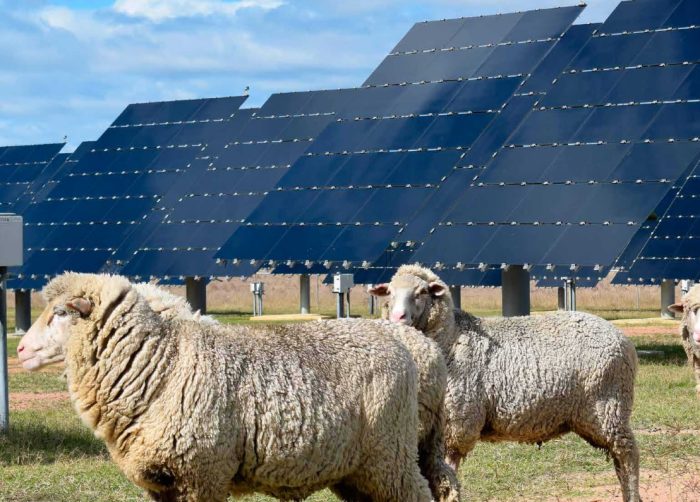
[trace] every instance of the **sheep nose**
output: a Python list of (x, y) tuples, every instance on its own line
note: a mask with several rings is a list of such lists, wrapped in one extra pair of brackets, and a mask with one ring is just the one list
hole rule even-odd
[(392, 322), (398, 322), (402, 321), (406, 319), (406, 315), (405, 312), (399, 313), (392, 312), (390, 318)]
[(23, 344), (20, 344), (17, 349), (18, 354), (25, 350), (25, 348)]

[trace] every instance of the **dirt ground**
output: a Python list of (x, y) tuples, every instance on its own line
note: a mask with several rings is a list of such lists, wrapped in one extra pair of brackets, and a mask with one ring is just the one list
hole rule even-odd
[(70, 399), (67, 391), (59, 392), (37, 393), (22, 392), (10, 393), (10, 408), (13, 410), (45, 410), (51, 408), (57, 404), (62, 402), (66, 402)]

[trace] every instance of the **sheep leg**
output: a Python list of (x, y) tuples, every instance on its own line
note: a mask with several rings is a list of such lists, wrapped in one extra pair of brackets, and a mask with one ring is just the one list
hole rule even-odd
[(614, 462), (616, 472), (622, 488), (623, 498), (625, 502), (640, 502), (639, 485), (639, 452), (634, 437), (630, 431), (628, 434), (622, 435), (615, 440), (609, 450)]
[(442, 420), (439, 420), (431, 432), (419, 446), (419, 464), (421, 472), (428, 481), (433, 498), (438, 502), (458, 502), (460, 498), (460, 489), (455, 470), (448, 465), (444, 459), (444, 446), (443, 429), (441, 425)]
[(693, 358), (693, 367), (695, 376), (696, 384), (696, 395), (700, 400), (700, 360), (697, 356), (693, 355), (692, 360)]
[(432, 500), (431, 494), (428, 483), (421, 473), (415, 458), (415, 446), (411, 448), (406, 446), (397, 456), (388, 450), (373, 458), (371, 462), (353, 474), (352, 479), (346, 479), (344, 483), (344, 495), (350, 495), (367, 494), (367, 499), (362, 498), (359, 500), (370, 500), (374, 502), (427, 502)]

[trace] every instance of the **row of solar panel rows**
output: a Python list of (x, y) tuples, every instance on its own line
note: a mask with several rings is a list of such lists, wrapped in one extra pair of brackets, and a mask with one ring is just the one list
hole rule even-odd
[[(225, 219), (234, 221), (254, 207), (251, 203), (258, 203), (256, 199), (247, 198), (243, 200), (239, 198), (232, 198), (222, 194), (222, 197), (199, 197), (184, 199), (178, 202), (171, 215), (169, 215), (170, 221), (179, 221), (179, 217), (186, 217), (188, 221)], [(200, 176), (193, 180), (192, 188), (188, 193), (220, 193), (224, 182), (229, 181), (226, 191), (243, 192), (249, 189), (262, 189), (264, 183), (281, 174), (272, 170), (263, 170), (246, 173), (242, 180), (245, 185), (239, 186), (230, 174), (210, 170), (205, 173), (200, 170)], [(479, 95), (487, 95), (488, 89), (500, 90), (494, 94), (502, 96), (498, 99), (506, 99), (507, 94), (502, 91), (512, 92), (518, 82), (471, 82), (464, 84), (451, 83), (440, 88), (448, 94), (443, 103), (456, 102), (452, 94), (458, 94), (467, 84), (473, 89), (479, 89)], [(172, 244), (173, 235), (158, 235), (162, 233), (159, 228), (146, 239), (143, 247), (168, 245)], [(238, 162), (244, 164), (251, 163), (241, 159), (241, 155), (236, 155), (241, 149), (245, 150), (250, 145), (232, 145), (222, 155), (228, 158), (235, 156)], [(329, 158), (308, 158), (312, 164), (317, 159), (316, 165), (326, 164), (326, 170)], [(365, 90), (364, 96), (377, 96), (376, 90)], [(246, 182), (255, 180), (262, 182), (256, 186), (245, 186)], [(213, 166), (222, 165), (220, 157), (212, 162)], [(269, 150), (279, 150), (279, 144), (274, 144), (269, 146)], [(202, 245), (201, 239), (194, 238), (190, 242)], [(287, 95), (295, 99), (302, 97), (298, 95)], [(450, 163), (456, 158), (453, 153)], [(231, 162), (224, 160), (223, 165)], [(266, 104), (261, 112), (263, 116)], [(207, 246), (211, 246), (212, 242), (207, 242)], [(416, 90), (422, 86), (415, 86)], [(417, 172), (413, 175), (421, 176)]]
[[(197, 267), (196, 275), (207, 275), (205, 270), (215, 266), (213, 254), (232, 231), (231, 223), (244, 219), (263, 197), (250, 194), (267, 190), (284, 174), (285, 168), (307, 148), (309, 140), (298, 140), (304, 136), (314, 136), (334, 118), (329, 116), (256, 118), (254, 109), (237, 113), (231, 121), (236, 123), (228, 128), (225, 145), (208, 145), (191, 164), (189, 171), (179, 177), (144, 221), (114, 253), (110, 259), (128, 261), (123, 273), (139, 276), (141, 266), (148, 267), (146, 277), (154, 273), (153, 262), (148, 258), (158, 253), (157, 274), (168, 275), (173, 267), (180, 269), (189, 263), (188, 271)], [(289, 141), (278, 141), (285, 130), (293, 131)], [(252, 143), (241, 143), (241, 139), (257, 141)], [(220, 218), (221, 222), (209, 223)]]
[[(530, 109), (536, 98), (518, 98), (492, 118), (484, 114), (437, 117), (436, 123), (445, 127), (427, 131), (428, 118), (371, 121), (339, 122), (328, 127), (311, 147), (309, 153), (404, 149), (429, 146), (420, 142), (420, 138), (434, 140), (434, 146), (467, 148), (477, 137), (476, 154), (490, 158), (496, 145), (500, 146), (509, 133), (502, 132), (516, 125)], [(342, 259), (359, 260), (371, 260), (381, 254), (398, 231), (390, 222), (406, 222), (413, 216), (408, 210), (417, 210), (430, 196), (431, 190), (395, 190), (381, 190), (374, 198), (371, 191), (328, 191), (320, 195), (313, 193), (305, 194), (313, 205), (306, 212), (307, 204), (299, 204), (306, 214), (300, 215), (296, 221), (306, 222), (322, 219), (327, 222), (351, 221), (359, 206), (367, 216), (358, 213), (355, 219), (373, 217), (388, 223), (388, 227), (336, 228), (316, 227), (319, 233), (319, 244), (309, 249), (307, 258), (313, 260), (337, 260), (343, 252), (350, 253)], [(408, 152), (393, 152), (384, 156), (367, 154), (331, 156), (325, 155), (303, 156), (281, 181), (279, 187), (316, 186), (324, 178), (332, 178), (326, 185), (358, 178), (352, 175), (358, 166), (358, 173), (372, 169), (360, 167), (381, 158), (375, 177), (382, 178), (401, 177), (402, 169), (419, 171), (420, 167), (409, 160), (419, 158)], [(255, 257), (255, 253), (236, 243), (252, 241), (250, 247), (258, 249), (257, 257), (275, 260), (297, 258), (304, 255), (295, 239), (315, 239), (313, 228), (296, 227), (289, 229), (244, 227), (232, 236), (218, 255), (222, 257), (238, 257), (237, 252), (243, 253), (242, 257)], [(299, 192), (287, 194), (271, 192), (261, 207), (252, 214), (249, 221), (261, 224), (271, 220), (295, 221), (296, 214), (289, 214), (289, 197)], [(429, 167), (440, 170), (439, 177), (426, 170), (415, 174), (410, 182), (423, 181), (427, 184), (439, 181), (452, 170), (459, 152), (438, 153)], [(544, 54), (529, 53), (528, 71), (537, 66)], [(342, 247), (336, 244), (336, 238), (339, 243), (350, 239), (356, 241), (356, 249), (341, 251)], [(392, 214), (385, 209), (398, 202), (404, 210)], [(360, 200), (360, 205), (351, 210), (346, 197)], [(562, 65), (562, 51), (554, 61)], [(576, 50), (569, 45), (569, 56)], [(397, 200), (389, 199), (388, 195), (397, 195)], [(330, 159), (332, 163), (322, 175)], [(566, 30), (566, 26), (562, 26), (560, 33)], [(446, 135), (435, 133), (444, 130)]]
[[(28, 217), (30, 233), (28, 245), (43, 251), (34, 251), (24, 269), (31, 274), (51, 274), (57, 262), (56, 249), (65, 253), (60, 266), (66, 269), (89, 270), (84, 263), (97, 264), (101, 258), (105, 262), (119, 246), (133, 234), (145, 215), (155, 208), (158, 201), (181, 176), (201, 151), (201, 147), (162, 148), (147, 150), (120, 150), (104, 151), (106, 134), (72, 166), (71, 171), (51, 193), (49, 199), (32, 207)], [(212, 132), (230, 129), (231, 120), (159, 126), (112, 128), (107, 131), (143, 131), (144, 136), (151, 132), (158, 142), (168, 135), (159, 136), (153, 132), (166, 130), (190, 144), (209, 139)], [(191, 102), (133, 105), (126, 110), (133, 117), (145, 117), (153, 108), (169, 109), (171, 114), (166, 120), (163, 115), (154, 121), (174, 121), (173, 110), (199, 106)], [(243, 99), (214, 100), (218, 108), (217, 117), (235, 111)], [(204, 120), (214, 118), (207, 100), (201, 100), (203, 104), (188, 119)], [(222, 143), (229, 135), (222, 135)], [(58, 223), (52, 227), (46, 223)]]

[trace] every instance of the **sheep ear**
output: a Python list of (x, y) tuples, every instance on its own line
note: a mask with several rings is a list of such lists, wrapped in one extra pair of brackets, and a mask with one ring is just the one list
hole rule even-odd
[(78, 312), (82, 317), (87, 317), (92, 311), (93, 307), (92, 303), (88, 300), (84, 298), (74, 298), (66, 303), (66, 307), (71, 310)]
[(388, 296), (390, 294), (389, 289), (389, 285), (385, 283), (384, 284), (380, 284), (370, 288), (368, 288), (368, 291), (371, 295), (380, 297), (384, 296)]
[(445, 295), (447, 287), (443, 283), (439, 282), (433, 282), (428, 285), (428, 289), (431, 296), (436, 297), (441, 297)]
[(683, 303), (675, 303), (673, 304), (668, 306), (667, 309), (672, 312), (679, 313), (683, 313), (684, 310)]

